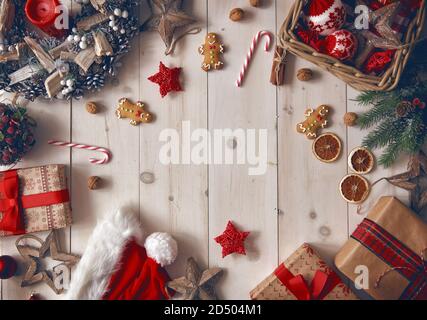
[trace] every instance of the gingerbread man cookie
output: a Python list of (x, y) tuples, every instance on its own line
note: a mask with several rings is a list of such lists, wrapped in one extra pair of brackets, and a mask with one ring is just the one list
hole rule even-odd
[(327, 105), (322, 105), (315, 110), (313, 109), (308, 109), (305, 114), (306, 119), (304, 122), (297, 124), (297, 131), (306, 135), (310, 139), (314, 139), (317, 137), (317, 133), (319, 129), (324, 128), (328, 125), (328, 116), (330, 112), (330, 107), (326, 106)]
[(119, 105), (116, 111), (116, 114), (119, 119), (126, 118), (131, 119), (130, 124), (135, 126), (141, 123), (150, 123), (153, 118), (151, 114), (145, 110), (145, 106), (142, 102), (138, 102), (135, 104), (131, 103), (127, 98), (123, 98), (119, 100)]
[(201, 45), (199, 48), (199, 53), (204, 56), (204, 61), (201, 68), (205, 71), (217, 70), (222, 68), (224, 64), (220, 59), (220, 55), (224, 52), (224, 48), (223, 44), (219, 42), (218, 35), (214, 33), (208, 33), (205, 40), (205, 44)]

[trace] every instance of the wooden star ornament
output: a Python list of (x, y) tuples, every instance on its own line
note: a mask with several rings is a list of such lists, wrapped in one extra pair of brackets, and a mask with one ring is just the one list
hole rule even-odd
[(182, 87), (181, 87), (179, 78), (182, 68), (169, 68), (165, 66), (161, 61), (160, 63), (159, 72), (152, 76), (147, 79), (152, 82), (158, 84), (160, 87), (160, 93), (163, 98), (171, 92), (176, 92), (183, 91)]
[(408, 164), (408, 171), (391, 177), (380, 179), (385, 180), (395, 186), (406, 190), (410, 192), (411, 207), (417, 214), (421, 215), (425, 214), (425, 211), (427, 207), (427, 158), (426, 154), (422, 150), (417, 154), (412, 156)]
[[(60, 252), (59, 245), (55, 231), (52, 231), (44, 241), (41, 239), (33, 235), (24, 235), (16, 240), (16, 246), (18, 251), (28, 265), (28, 266), (21, 283), (21, 287), (27, 287), (44, 281), (56, 294), (61, 294), (64, 290), (64, 288), (58, 288), (55, 284), (56, 274), (55, 270), (61, 266), (65, 266), (69, 269), (79, 261), (80, 257), (76, 255)], [(63, 262), (53, 267), (52, 271), (43, 269), (41, 261), (49, 257), (53, 260)], [(25, 240), (31, 240), (39, 243), (41, 247), (35, 247), (28, 244), (21, 244)]]
[(215, 285), (222, 275), (223, 270), (219, 268), (213, 268), (201, 271), (194, 258), (189, 258), (187, 262), (186, 271), (186, 275), (177, 279), (171, 281), (167, 283), (167, 287), (182, 295), (182, 300), (216, 300), (217, 296), (215, 290)]
[(376, 32), (376, 34), (369, 30), (365, 30), (361, 31), (361, 35), (367, 40), (362, 53), (356, 58), (356, 66), (360, 68), (374, 48), (385, 49), (398, 49), (402, 44), (398, 36), (391, 26), (393, 17), (394, 17), (399, 7), (399, 2), (394, 2), (379, 9), (369, 12), (369, 23)]
[(152, 31), (157, 31), (161, 37), (166, 46), (165, 56), (173, 53), (176, 43), (186, 35), (198, 30), (200, 28), (196, 28), (183, 32), (177, 36), (175, 35), (178, 28), (184, 28), (196, 22), (194, 18), (187, 14), (181, 9), (183, 0), (149, 0), (154, 15), (143, 25), (143, 30)]
[(229, 255), (235, 253), (243, 255), (246, 255), (246, 251), (244, 245), (245, 239), (249, 236), (250, 232), (243, 232), (237, 229), (230, 220), (227, 225), (226, 230), (219, 236), (213, 239), (222, 246), (222, 257), (224, 258)]

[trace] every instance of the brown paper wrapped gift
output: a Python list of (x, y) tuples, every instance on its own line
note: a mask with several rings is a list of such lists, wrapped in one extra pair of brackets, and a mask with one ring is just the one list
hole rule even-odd
[(50, 230), (63, 228), (71, 224), (71, 210), (67, 182), (64, 165), (46, 165), (37, 167), (5, 171), (0, 173), (0, 236), (6, 236)]
[(341, 280), (334, 271), (330, 268), (325, 263), (308, 244), (305, 244), (296, 251), (273, 273), (259, 284), (255, 289), (251, 291), (250, 295), (252, 300), (357, 300), (357, 298)]
[[(336, 256), (335, 263), (338, 269), (347, 277), (360, 287), (364, 287), (367, 294), (378, 300), (392, 300), (401, 299), (406, 300), (427, 299), (427, 266), (425, 259), (427, 244), (427, 225), (409, 209), (397, 199), (392, 197), (382, 197), (372, 209), (365, 220), (359, 225), (350, 239)], [(359, 283), (362, 275), (359, 270), (368, 270), (365, 276), (369, 277), (369, 283)]]

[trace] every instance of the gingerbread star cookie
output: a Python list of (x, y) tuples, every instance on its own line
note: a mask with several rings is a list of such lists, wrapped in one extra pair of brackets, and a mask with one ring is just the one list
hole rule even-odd
[(313, 139), (317, 138), (317, 131), (328, 126), (328, 118), (331, 108), (325, 105), (322, 105), (315, 110), (313, 109), (308, 109), (305, 114), (306, 120), (302, 122), (297, 125), (297, 132), (305, 134), (309, 139)]

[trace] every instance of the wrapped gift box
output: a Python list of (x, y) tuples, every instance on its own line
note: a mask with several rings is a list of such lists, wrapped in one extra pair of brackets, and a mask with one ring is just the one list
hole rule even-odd
[[(338, 269), (347, 277), (358, 285), (358, 289), (362, 287), (372, 297), (379, 300), (427, 300), (427, 265), (426, 261), (427, 247), (427, 225), (409, 209), (397, 199), (392, 197), (382, 197), (370, 212), (367, 217), (357, 228), (350, 239), (336, 256), (335, 263)], [(357, 280), (362, 278), (360, 271), (364, 269), (368, 272), (364, 276), (370, 281), (360, 284)]]
[(45, 166), (23, 169), (5, 171), (0, 173), (0, 236), (6, 236), (37, 232), (63, 228), (71, 224), (71, 210), (67, 182), (64, 165), (45, 165)]
[(268, 277), (264, 280), (250, 293), (251, 299), (256, 300), (357, 300), (357, 298), (341, 280), (335, 272), (330, 268), (325, 263), (308, 244), (305, 244), (296, 251)]

